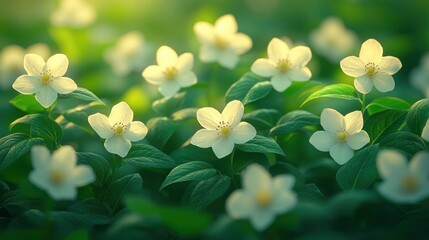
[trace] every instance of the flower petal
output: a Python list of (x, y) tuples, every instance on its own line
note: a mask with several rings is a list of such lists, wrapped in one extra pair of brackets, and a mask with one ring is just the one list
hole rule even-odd
[(193, 54), (189, 53), (185, 53), (181, 55), (180, 55), (177, 60), (176, 67), (177, 68), (179, 73), (186, 73), (188, 72), (192, 69), (194, 61)]
[(126, 125), (131, 122), (132, 122), (133, 116), (133, 112), (132, 110), (126, 102), (121, 102), (112, 107), (112, 108), (111, 112), (109, 116), (109, 122), (111, 126), (112, 126), (117, 123), (123, 123), (121, 124)]
[(217, 49), (212, 47), (208, 45), (203, 45), (200, 49), (199, 57), (202, 62), (213, 62), (217, 60), (218, 58), (219, 53), (218, 53)]
[(51, 167), (54, 169), (58, 169), (70, 175), (70, 171), (75, 168), (76, 164), (77, 158), (75, 150), (71, 146), (67, 145), (68, 146), (63, 146), (57, 150), (52, 153), (52, 158)]
[(362, 130), (362, 131), (355, 133), (349, 136), (346, 142), (348, 146), (354, 150), (356, 150), (360, 149), (368, 143), (370, 142), (370, 140), (369, 136), (366, 131)]
[(203, 107), (205, 108), (198, 109), (196, 114), (198, 122), (205, 128), (211, 130), (215, 130), (222, 120), (221, 114), (215, 109), (210, 107)]
[(77, 85), (76, 84), (72, 79), (65, 77), (57, 77), (59, 78), (54, 78), (53, 81), (50, 82), (49, 86), (58, 93), (61, 94), (67, 94), (72, 92), (77, 89)]
[(283, 92), (288, 88), (291, 86), (292, 82), (289, 78), (287, 74), (275, 74), (271, 79), (271, 83), (273, 88), (278, 92)]
[(47, 147), (40, 145), (36, 145), (31, 148), (31, 159), (33, 168), (38, 171), (45, 171), (49, 169), (51, 160), (51, 154)]
[(261, 231), (267, 228), (274, 220), (275, 216), (272, 212), (267, 210), (268, 209), (260, 209), (256, 208), (256, 209), (252, 214), (250, 218), (251, 222), (253, 226), (257, 231)]
[(363, 126), (363, 119), (362, 112), (360, 111), (354, 111), (352, 112), (347, 114), (344, 118), (346, 125), (346, 129), (349, 135), (350, 134), (351, 135), (356, 133), (362, 130)]
[(136, 141), (138, 141), (142, 139), (147, 135), (148, 131), (148, 129), (145, 124), (139, 121), (134, 121), (129, 124), (129, 128), (127, 129), (123, 135), (123, 137), (133, 142)]
[(263, 77), (270, 77), (274, 75), (277, 71), (276, 65), (268, 59), (267, 59), (262, 58), (258, 59), (253, 63), (251, 67), (251, 71), (256, 74)]
[(287, 59), (289, 54), (289, 48), (287, 44), (283, 41), (277, 38), (273, 38), (268, 45), (267, 51), (269, 59), (276, 63), (280, 60), (283, 59)]
[(346, 123), (344, 118), (342, 114), (335, 110), (330, 108), (326, 108), (322, 111), (321, 116), (321, 124), (325, 131), (331, 134), (331, 135), (335, 135), (337, 131), (337, 130), (346, 128)]
[(341, 142), (336, 144), (330, 149), (330, 155), (334, 160), (336, 162), (340, 165), (342, 165), (346, 163), (353, 157), (354, 153), (353, 150), (346, 144)]
[(176, 76), (176, 83), (181, 87), (187, 87), (195, 84), (196, 82), (197, 84), (197, 77), (194, 72), (190, 72), (189, 70), (189, 72)]
[(49, 177), (49, 168), (45, 169), (35, 169), (30, 172), (29, 177), (30, 182), (36, 186), (42, 189), (47, 189), (50, 184), (51, 186), (51, 183)]
[(218, 61), (220, 65), (226, 68), (231, 69), (232, 69), (238, 64), (239, 58), (237, 54), (231, 51), (222, 51), (219, 57)]
[(229, 215), (233, 218), (237, 219), (246, 218), (250, 216), (252, 212), (255, 208), (255, 201), (253, 201), (253, 197), (246, 193), (245, 191), (241, 190), (236, 190), (230, 195), (226, 201), (226, 209)]
[(98, 113), (94, 113), (96, 114), (93, 114), (88, 117), (88, 121), (91, 126), (101, 138), (105, 139), (110, 137), (113, 136), (113, 132), (111, 128), (112, 127), (110, 123), (109, 124), (109, 119), (105, 115)]
[(157, 51), (156, 56), (157, 64), (162, 67), (170, 67), (175, 66), (178, 60), (178, 56), (176, 52), (171, 48), (167, 46), (161, 46)]
[(393, 90), (395, 86), (395, 83), (393, 77), (386, 73), (380, 72), (379, 72), (372, 77), (374, 84), (375, 88), (379, 91), (385, 93), (383, 92), (388, 92)]
[(244, 111), (244, 105), (238, 100), (233, 100), (228, 103), (225, 107), (221, 114), (222, 120), (228, 123), (233, 128), (237, 126), (240, 122), (242, 118)]
[(371, 78), (367, 75), (366, 74), (356, 78), (354, 81), (354, 85), (358, 92), (359, 91), (361, 93), (366, 94), (370, 92), (372, 88), (373, 84), (373, 82)]
[(336, 138), (331, 134), (327, 132), (323, 131), (317, 131), (310, 137), (309, 141), (314, 147), (320, 151), (324, 152), (328, 152), (337, 142)]
[(291, 49), (290, 48), (289, 56), (288, 58), (292, 65), (292, 66), (303, 67), (311, 60), (312, 56), (312, 54), (310, 48), (303, 46), (298, 46)]
[(220, 138), (216, 130), (199, 129), (195, 134), (194, 134), (190, 142), (192, 144), (201, 148), (206, 148), (211, 147), (213, 146), (215, 142), (217, 142)]
[(238, 29), (236, 20), (235, 19), (233, 15), (229, 14), (222, 16), (216, 20), (215, 24), (214, 25), (215, 31), (218, 33), (227, 34), (231, 34), (236, 33)]
[(54, 77), (59, 77), (63, 76), (66, 72), (67, 71), (69, 62), (67, 57), (63, 54), (56, 54), (52, 56), (47, 60), (46, 67), (50, 74)]
[(393, 150), (383, 150), (378, 153), (376, 163), (379, 174), (381, 178), (386, 179), (395, 178), (397, 175), (407, 171), (408, 167), (407, 165), (407, 161), (403, 155), (397, 151)]
[(215, 34), (214, 31), (214, 27), (210, 23), (204, 22), (197, 22), (194, 26), (193, 28), (196, 35), (196, 36), (200, 42), (201, 43), (206, 43), (211, 42), (214, 38)]
[(273, 180), (273, 187), (274, 187), (273, 191), (276, 192), (284, 191), (293, 189), (294, 186), (296, 181), (294, 176), (289, 174), (280, 174), (282, 175), (277, 175)]
[(398, 58), (390, 56), (385, 56), (387, 57), (383, 57), (378, 65), (378, 68), (379, 66), (381, 72), (388, 73), (386, 74), (392, 75), (399, 71), (401, 69), (402, 65), (402, 64)]
[(131, 143), (130, 141), (119, 136), (113, 136), (105, 140), (105, 142), (104, 145), (107, 151), (111, 153), (119, 155), (121, 157), (125, 157), (128, 153), (131, 147)]
[(243, 144), (249, 141), (255, 137), (256, 135), (256, 129), (250, 124), (246, 122), (240, 122), (233, 130), (231, 134), (231, 136), (236, 144)]
[(24, 58), (24, 67), (28, 74), (28, 75), (33, 76), (40, 76), (40, 74), (42, 74), (45, 63), (44, 59), (40, 56), (36, 54), (26, 54)]
[(46, 187), (46, 190), (51, 197), (56, 200), (73, 200), (76, 198), (77, 194), (77, 190), (73, 185), (69, 183), (70, 184), (65, 184), (57, 185), (51, 184)]
[(365, 74), (366, 74), (365, 63), (359, 58), (355, 56), (350, 56), (345, 58), (340, 62), (340, 66), (343, 72), (347, 75), (353, 77), (359, 77)]
[(272, 203), (270, 207), (274, 213), (278, 214), (285, 213), (291, 209), (296, 205), (297, 201), (297, 197), (295, 193), (291, 191), (287, 190), (283, 190), (281, 191), (277, 191), (273, 192), (274, 196), (273, 202)]
[(165, 81), (164, 83), (160, 85), (158, 89), (161, 94), (167, 99), (173, 97), (178, 91), (179, 93), (180, 88), (181, 88), (176, 81)]
[(230, 45), (235, 51), (236, 54), (240, 55), (245, 53), (251, 49), (252, 47), (252, 42), (251, 38), (247, 35), (242, 33), (237, 33), (233, 38)]
[(86, 185), (94, 181), (95, 179), (95, 175), (91, 167), (87, 165), (78, 165), (70, 174), (70, 182), (71, 180), (73, 184), (78, 187)]
[(142, 77), (148, 82), (151, 84), (155, 85), (159, 85), (166, 81), (165, 76), (161, 67), (157, 65), (151, 65), (144, 69), (142, 73)]
[(221, 138), (216, 142), (213, 144), (212, 148), (216, 157), (220, 159), (230, 154), (233, 150), (235, 145), (233, 140), (231, 137), (227, 137), (225, 138)]
[(250, 165), (249, 165), (244, 172), (244, 174), (242, 178), (243, 184), (243, 188), (248, 192), (254, 197), (262, 190), (270, 190), (271, 192), (271, 176), (267, 170), (260, 165), (255, 163)]
[(421, 137), (426, 141), (429, 142), (429, 118), (428, 121), (426, 123), (425, 127), (423, 129)]
[(35, 93), (39, 91), (42, 85), (41, 84), (39, 77), (35, 76), (23, 75), (16, 79), (12, 86), (15, 90), (22, 94), (31, 94)]
[(42, 86), (38, 92), (37, 92), (35, 97), (38, 102), (44, 107), (47, 108), (51, 106), (55, 101), (56, 100), (58, 95), (51, 87), (47, 86)]
[(377, 65), (381, 60), (383, 53), (383, 49), (380, 43), (374, 39), (369, 39), (363, 43), (360, 50), (359, 57), (365, 64), (371, 62)]
[(429, 153), (427, 152), (421, 151), (423, 152), (418, 152), (412, 159), (410, 163), (410, 171), (416, 175), (427, 181), (429, 181)]
[(289, 77), (292, 81), (297, 81), (301, 82), (304, 81), (308, 81), (311, 77), (312, 75), (310, 70), (306, 67), (302, 68), (293, 68), (288, 70), (287, 73)]

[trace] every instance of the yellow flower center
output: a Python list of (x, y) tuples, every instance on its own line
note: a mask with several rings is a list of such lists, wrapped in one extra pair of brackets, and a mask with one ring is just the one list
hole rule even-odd
[(42, 85), (46, 85), (50, 83), (52, 80), (52, 78), (50, 74), (45, 72), (45, 74), (44, 72), (41, 78)]
[(368, 75), (371, 76), (375, 75), (379, 70), (379, 67), (372, 62), (365, 64), (365, 69)]
[(419, 186), (419, 184), (418, 180), (414, 177), (410, 175), (408, 175), (403, 179), (402, 184), (403, 187), (406, 192), (412, 192), (416, 190)]
[(56, 169), (55, 169), (50, 172), (50, 178), (51, 182), (55, 184), (59, 184), (63, 182), (65, 180), (65, 176), (64, 172)]
[(340, 129), (342, 130), (337, 131), (337, 137), (338, 141), (343, 142), (345, 142), (347, 140), (348, 136), (348, 134), (346, 130), (344, 129)]
[(171, 80), (175, 79), (176, 75), (177, 77), (178, 70), (174, 67), (168, 67), (170, 68), (166, 68), (164, 72), (164, 76), (165, 76), (167, 80)]
[(127, 127), (123, 125), (125, 124), (119, 123), (115, 123), (112, 128), (111, 128), (115, 135), (117, 136), (121, 136), (125, 132), (127, 128)]
[(280, 59), (279, 61), (278, 59), (277, 66), (278, 70), (283, 73), (288, 71), (290, 67), (291, 64), (289, 60), (287, 59)]
[(218, 133), (217, 134), (221, 136), (226, 137), (230, 135), (232, 131), (232, 129), (230, 125), (229, 126), (229, 122), (221, 121), (218, 125), (216, 129)]
[(215, 36), (214, 44), (216, 47), (216, 48), (220, 49), (224, 49), (228, 44), (229, 43), (228, 39), (224, 38), (226, 37), (219, 36)]
[(272, 196), (270, 192), (271, 191), (264, 190), (262, 190), (258, 192), (256, 196), (256, 200), (257, 204), (261, 207), (266, 207), (270, 204), (272, 200)]

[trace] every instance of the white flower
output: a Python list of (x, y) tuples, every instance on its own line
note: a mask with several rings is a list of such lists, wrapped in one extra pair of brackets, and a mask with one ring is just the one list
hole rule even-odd
[(355, 56), (349, 56), (340, 61), (340, 66), (344, 73), (350, 76), (355, 77), (354, 84), (357, 90), (362, 93), (365, 94), (369, 93), (374, 85), (377, 90), (381, 92), (386, 92), (391, 91), (395, 88), (395, 83), (392, 75), (399, 71), (402, 65), (398, 58), (390, 56), (383, 57), (383, 49), (379, 42), (373, 39), (369, 39), (363, 43), (359, 54), (359, 58)]
[(429, 142), (429, 119), (428, 119), (424, 128), (423, 129), (421, 137), (426, 141)]
[(235, 144), (243, 144), (254, 138), (256, 135), (256, 131), (253, 126), (246, 122), (240, 122), (244, 112), (244, 107), (242, 103), (236, 99), (227, 104), (221, 114), (216, 109), (209, 107), (202, 108), (197, 111), (197, 120), (205, 129), (198, 130), (191, 139), (192, 144), (202, 148), (207, 148), (212, 147), (215, 154), (219, 159), (229, 155), (233, 150)]
[(138, 141), (144, 138), (148, 131), (147, 127), (140, 121), (133, 121), (133, 111), (126, 102), (121, 102), (113, 106), (109, 117), (99, 113), (93, 114), (88, 117), (88, 122), (101, 138), (106, 139), (104, 145), (108, 152), (124, 157), (127, 155), (131, 147), (131, 141)]
[(357, 44), (357, 38), (356, 34), (349, 30), (345, 28), (343, 22), (339, 19), (335, 17), (329, 17), (323, 21), (318, 29), (313, 31), (310, 35), (310, 39), (315, 51), (324, 56), (333, 62), (336, 62), (343, 58), (349, 54), (353, 51)]
[(429, 153), (425, 152), (418, 152), (408, 164), (407, 161), (403, 155), (399, 152), (394, 150), (382, 150), (377, 157), (377, 167), (379, 174), (383, 181), (377, 188), (380, 194), (392, 201), (399, 203), (406, 203), (413, 204), (425, 198), (429, 197)]
[(152, 65), (147, 67), (142, 73), (143, 78), (148, 82), (155, 85), (159, 85), (158, 89), (163, 96), (167, 98), (171, 98), (173, 96), (179, 91), (181, 87), (187, 87), (192, 85), (197, 82), (197, 78), (194, 72), (191, 71), (193, 64), (193, 55), (190, 53), (185, 53), (179, 56), (177, 54), (173, 49), (167, 46), (163, 46), (158, 49), (156, 59), (157, 57), (157, 65)]
[(249, 50), (252, 46), (252, 40), (246, 35), (242, 33), (237, 33), (238, 28), (237, 23), (233, 15), (228, 14), (218, 18), (214, 25), (207, 22), (197, 22), (194, 26), (194, 31), (201, 45), (199, 57), (202, 62), (217, 62), (223, 67), (231, 69), (238, 65), (239, 55), (243, 54)]
[(418, 90), (423, 92), (428, 99), (429, 97), (429, 53), (427, 53), (422, 57), (421, 61), (420, 66), (412, 70), (410, 77), (411, 84)]
[(27, 95), (36, 93), (36, 99), (43, 107), (48, 108), (54, 103), (57, 98), (58, 94), (67, 94), (77, 89), (76, 83), (71, 79), (63, 76), (67, 70), (69, 61), (64, 54), (55, 54), (48, 59), (46, 63), (41, 56), (34, 54), (26, 54), (24, 60), (24, 67), (27, 72), (27, 75), (23, 75), (17, 78), (12, 87), (17, 91), (23, 94)]
[(56, 26), (62, 26), (78, 28), (86, 27), (94, 22), (96, 18), (96, 11), (94, 7), (87, 2), (89, 1), (81, 0), (61, 0), (59, 7), (51, 14), (51, 23)]
[(229, 197), (226, 202), (226, 209), (229, 215), (233, 218), (241, 219), (242, 218), (249, 218), (255, 229), (261, 231), (267, 228), (273, 221), (276, 215), (287, 212), (295, 206), (297, 202), (297, 196), (292, 190), (295, 183), (295, 178), (291, 175), (284, 174), (271, 178), (270, 174), (262, 167), (257, 164), (251, 164), (245, 171), (242, 179), (243, 185), (243, 189), (234, 191)]
[(362, 130), (363, 126), (363, 119), (362, 112), (356, 111), (350, 113), (345, 116), (333, 109), (327, 108), (322, 111), (321, 118), (321, 125), (325, 131), (318, 131), (313, 134), (309, 140), (312, 145), (320, 151), (326, 152), (330, 151), (330, 155), (338, 164), (342, 165), (349, 161), (353, 157), (354, 153), (353, 150), (357, 150), (360, 149), (368, 143), (370, 139), (366, 131)]
[(299, 46), (289, 49), (288, 45), (283, 41), (277, 38), (273, 38), (268, 45), (268, 59), (262, 58), (256, 60), (251, 67), (251, 71), (260, 76), (265, 77), (271, 77), (271, 82), (274, 89), (279, 92), (285, 91), (292, 83), (292, 81), (308, 81), (311, 77), (311, 73), (309, 69), (305, 67), (312, 57), (309, 47)]
[(92, 169), (86, 165), (82, 165), (76, 166), (76, 159), (77, 161), (76, 153), (71, 146), (64, 146), (55, 151), (51, 155), (48, 149), (43, 146), (33, 146), (31, 152), (33, 169), (30, 173), (29, 180), (38, 187), (46, 191), (54, 200), (72, 200), (76, 198), (77, 192), (76, 188), (89, 184), (95, 180), (95, 176)]

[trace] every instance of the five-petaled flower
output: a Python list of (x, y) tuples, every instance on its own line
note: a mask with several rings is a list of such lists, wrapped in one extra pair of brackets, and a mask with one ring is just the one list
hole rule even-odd
[(386, 92), (391, 91), (395, 88), (395, 83), (392, 75), (399, 71), (402, 65), (398, 58), (390, 56), (383, 57), (383, 49), (379, 42), (373, 39), (369, 39), (362, 44), (359, 57), (351, 56), (345, 58), (339, 63), (344, 73), (352, 77), (355, 77), (354, 84), (357, 90), (362, 93), (365, 94), (369, 93), (374, 85), (377, 90), (381, 92)]
[(311, 71), (305, 66), (310, 60), (312, 56), (311, 51), (308, 47), (299, 46), (289, 49), (288, 45), (283, 41), (277, 38), (273, 38), (268, 45), (268, 59), (262, 58), (256, 60), (251, 67), (251, 71), (260, 76), (265, 77), (271, 77), (271, 82), (274, 89), (279, 92), (285, 91), (292, 83), (292, 81), (308, 81), (311, 77)]
[(63, 76), (67, 70), (68, 66), (68, 58), (63, 54), (55, 54), (48, 59), (46, 63), (41, 56), (34, 54), (26, 54), (24, 60), (24, 67), (27, 72), (27, 75), (22, 75), (16, 79), (12, 86), (14, 89), (22, 94), (28, 95), (36, 93), (35, 99), (44, 107), (48, 108), (54, 103), (58, 96), (58, 94), (67, 94), (72, 92), (77, 89), (76, 83), (71, 79)]
[(199, 57), (202, 62), (217, 62), (223, 67), (231, 69), (238, 65), (239, 55), (243, 54), (249, 50), (252, 46), (252, 40), (246, 35), (242, 33), (238, 33), (237, 23), (233, 15), (228, 14), (218, 18), (214, 25), (207, 22), (197, 22), (194, 26), (194, 31), (201, 45)]
[(29, 179), (33, 184), (46, 191), (54, 200), (73, 200), (77, 197), (77, 192), (76, 188), (82, 186), (89, 184), (95, 180), (93, 169), (86, 165), (80, 165), (76, 166), (77, 159), (75, 150), (70, 146), (64, 146), (55, 151), (51, 154), (45, 146), (34, 146), (31, 150), (32, 165), (34, 169), (30, 172)]
[(236, 99), (227, 104), (221, 114), (216, 109), (209, 107), (202, 108), (197, 111), (197, 120), (205, 129), (198, 130), (191, 139), (192, 144), (202, 148), (207, 148), (212, 147), (215, 154), (219, 159), (228, 155), (233, 151), (235, 144), (243, 144), (254, 138), (256, 135), (256, 130), (253, 126), (246, 122), (240, 122), (244, 112), (244, 107), (242, 103)]
[(256, 230), (261, 231), (267, 228), (273, 221), (276, 215), (284, 213), (296, 206), (297, 200), (296, 194), (292, 190), (295, 183), (295, 178), (291, 175), (286, 174), (278, 175), (273, 178), (270, 175), (264, 168), (257, 164), (253, 164), (247, 167), (242, 178), (243, 185), (244, 189), (234, 191), (229, 197), (226, 202), (226, 209), (231, 217), (239, 219), (248, 217)]
[(424, 128), (423, 129), (421, 137), (426, 141), (429, 142), (429, 119), (428, 119)]
[(155, 85), (159, 85), (159, 90), (162, 95), (167, 98), (171, 98), (173, 96), (179, 91), (181, 87), (187, 87), (192, 85), (197, 82), (197, 78), (194, 72), (191, 71), (193, 64), (193, 55), (190, 53), (185, 53), (179, 56), (177, 54), (173, 49), (167, 46), (163, 46), (158, 49), (156, 59), (157, 57), (157, 65), (152, 65), (147, 67), (142, 73), (143, 78), (150, 83)]
[(309, 141), (312, 145), (320, 151), (329, 152), (331, 157), (339, 164), (342, 165), (349, 161), (353, 157), (354, 153), (353, 150), (357, 150), (360, 149), (368, 143), (370, 139), (366, 131), (362, 130), (363, 126), (363, 119), (362, 112), (356, 111), (350, 113), (344, 116), (335, 110), (333, 109), (327, 108), (322, 111), (321, 118), (321, 125), (325, 131), (316, 131), (311, 137)]
[(418, 152), (408, 164), (405, 157), (399, 152), (395, 150), (383, 150), (378, 154), (376, 163), (379, 174), (383, 181), (377, 188), (380, 194), (392, 201), (399, 203), (406, 203), (413, 204), (425, 198), (429, 197), (429, 153), (425, 152)]
[(148, 131), (147, 127), (140, 121), (133, 121), (133, 111), (126, 102), (121, 102), (113, 106), (109, 117), (99, 113), (93, 114), (88, 117), (88, 122), (101, 138), (105, 139), (104, 146), (108, 152), (124, 157), (127, 155), (131, 147), (131, 141), (138, 141), (144, 138)]

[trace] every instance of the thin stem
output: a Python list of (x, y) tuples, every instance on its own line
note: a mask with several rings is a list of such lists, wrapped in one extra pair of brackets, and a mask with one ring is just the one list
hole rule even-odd
[(366, 94), (362, 94), (361, 102), (362, 106), (361, 110), (363, 114), (365, 111), (366, 106), (365, 103), (366, 98), (365, 100), (366, 97)]

